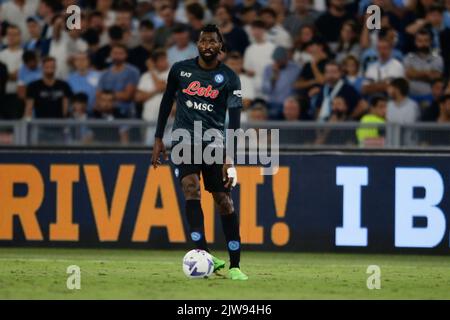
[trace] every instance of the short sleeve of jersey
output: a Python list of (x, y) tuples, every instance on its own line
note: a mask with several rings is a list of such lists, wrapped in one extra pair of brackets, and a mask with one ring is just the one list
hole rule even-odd
[(227, 107), (230, 108), (242, 108), (243, 106), (242, 100), (241, 83), (239, 77), (234, 73), (233, 73), (228, 86)]

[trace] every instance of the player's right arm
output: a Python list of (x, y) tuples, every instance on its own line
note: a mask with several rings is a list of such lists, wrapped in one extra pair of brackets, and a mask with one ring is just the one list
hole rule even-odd
[(176, 63), (171, 69), (169, 73), (166, 90), (165, 91), (161, 102), (160, 107), (157, 123), (154, 146), (153, 145), (152, 159), (151, 161), (154, 168), (161, 164), (160, 157), (162, 153), (165, 160), (168, 160), (168, 156), (163, 141), (164, 131), (170, 114), (173, 106), (173, 104), (178, 87), (178, 81), (176, 67)]

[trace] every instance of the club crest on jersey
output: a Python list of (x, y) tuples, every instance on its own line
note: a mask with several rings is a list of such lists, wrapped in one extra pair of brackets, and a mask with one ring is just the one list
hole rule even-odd
[(209, 84), (206, 88), (201, 86), (201, 83), (198, 81), (194, 81), (189, 84), (187, 88), (182, 90), (182, 92), (191, 96), (196, 96), (208, 98), (215, 99), (219, 96), (219, 91), (215, 89), (210, 85)]
[(215, 75), (214, 79), (217, 84), (221, 84), (224, 80), (224, 76), (222, 74), (219, 74)]

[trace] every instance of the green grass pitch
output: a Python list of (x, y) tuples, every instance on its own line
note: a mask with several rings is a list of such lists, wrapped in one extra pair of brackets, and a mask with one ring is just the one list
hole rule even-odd
[[(246, 282), (237, 282), (215, 276), (201, 280), (188, 280), (182, 272), (181, 263), (183, 251), (65, 249), (34, 249), (0, 248), (0, 299), (207, 299), (450, 299), (450, 258), (442, 256), (383, 255), (279, 253), (243, 252), (242, 268), (251, 278)], [(81, 290), (67, 290), (66, 283), (68, 275), (66, 271), (69, 265), (78, 265), (81, 269)], [(381, 290), (369, 290), (365, 284), (369, 276), (366, 272), (368, 265), (378, 265), (381, 269)], [(217, 256), (225, 258), (226, 252), (216, 252)]]

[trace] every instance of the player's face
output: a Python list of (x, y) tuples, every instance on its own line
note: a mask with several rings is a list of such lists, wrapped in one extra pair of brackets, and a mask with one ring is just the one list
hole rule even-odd
[(197, 44), (200, 56), (204, 61), (209, 62), (214, 61), (218, 56), (222, 48), (222, 44), (219, 40), (218, 35), (214, 32), (202, 32), (200, 36), (199, 40)]

